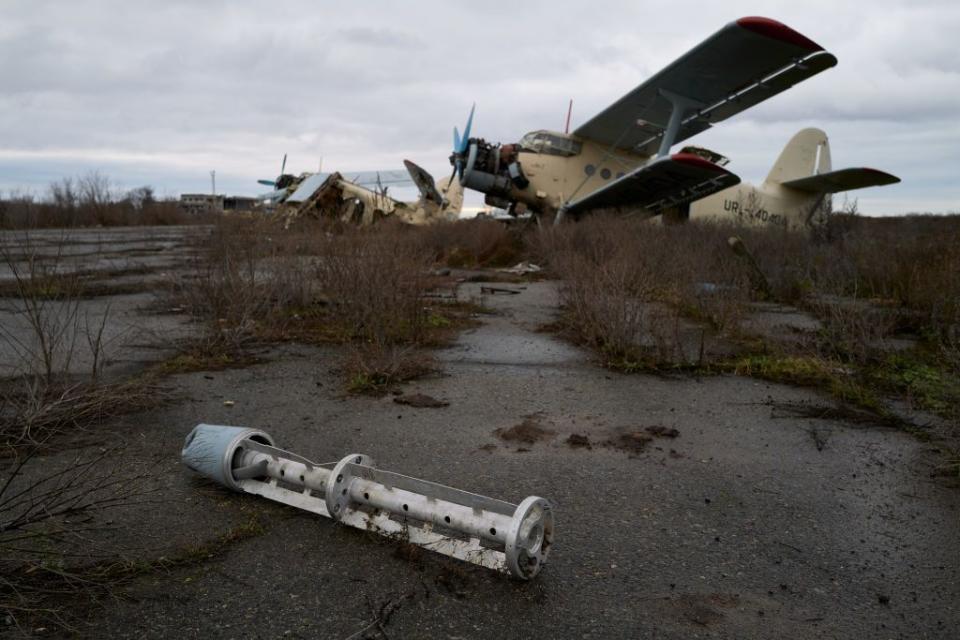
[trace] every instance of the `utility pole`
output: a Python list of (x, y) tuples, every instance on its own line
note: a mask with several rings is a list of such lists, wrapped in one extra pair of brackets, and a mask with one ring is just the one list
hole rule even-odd
[(211, 212), (216, 210), (216, 194), (215, 169), (210, 171), (212, 191), (211, 195), (210, 208)]

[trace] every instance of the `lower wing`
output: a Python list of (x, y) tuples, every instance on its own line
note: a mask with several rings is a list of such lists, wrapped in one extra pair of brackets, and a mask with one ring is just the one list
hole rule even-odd
[(696, 155), (687, 153), (677, 153), (638, 168), (606, 186), (564, 206), (561, 212), (580, 215), (600, 209), (644, 209), (654, 216), (670, 208), (700, 199), (740, 183), (740, 178), (724, 168)]

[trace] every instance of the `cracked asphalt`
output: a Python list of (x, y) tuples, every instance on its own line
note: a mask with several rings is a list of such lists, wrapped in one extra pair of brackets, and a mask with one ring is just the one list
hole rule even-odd
[[(816, 392), (737, 377), (679, 378), (616, 374), (594, 364), (590, 354), (536, 329), (556, 313), (556, 283), (513, 285), (518, 295), (486, 295), (482, 301), (495, 312), (438, 354), (443, 372), (405, 385), (404, 389), (450, 402), (446, 408), (414, 408), (383, 398), (345, 396), (336, 372), (339, 349), (287, 345), (274, 349), (266, 362), (244, 369), (173, 377), (186, 398), (179, 403), (117, 421), (109, 433), (127, 446), (123, 469), (148, 471), (162, 501), (116, 513), (117, 541), (142, 554), (172, 553), (256, 520), (264, 533), (235, 543), (203, 562), (140, 578), (127, 588), (125, 597), (90, 610), (91, 637), (127, 638), (636, 638), (956, 638), (960, 620), (960, 492), (930, 477), (937, 460), (931, 446), (901, 432), (876, 426), (799, 418), (776, 411), (777, 402), (829, 404)], [(336, 460), (353, 451), (372, 455), (380, 467), (515, 502), (535, 493), (556, 504), (556, 542), (549, 564), (528, 584), (425, 552), (410, 554), (394, 543), (252, 496), (233, 495), (194, 476), (178, 463), (182, 439), (197, 422), (253, 426), (268, 430), (280, 446), (317, 461)], [(678, 430), (677, 438), (656, 437), (639, 453), (601, 444), (654, 425)], [(530, 415), (552, 433), (532, 445), (503, 441), (493, 432), (519, 424)], [(572, 433), (585, 436), (594, 446), (573, 448), (565, 442)], [(461, 286), (461, 296), (479, 296), (479, 282)]]

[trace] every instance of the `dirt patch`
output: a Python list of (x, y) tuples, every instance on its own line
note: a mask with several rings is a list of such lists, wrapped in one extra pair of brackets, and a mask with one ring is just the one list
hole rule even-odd
[(640, 454), (653, 439), (652, 436), (643, 431), (631, 431), (622, 434), (605, 442), (605, 445), (627, 452), (632, 455)]
[(643, 428), (633, 428), (624, 431), (602, 443), (603, 445), (627, 452), (632, 456), (641, 453), (654, 438), (665, 438), (672, 439), (678, 437), (680, 433), (677, 429), (660, 425), (653, 425)]
[(554, 434), (554, 432), (541, 426), (539, 422), (540, 415), (536, 414), (529, 415), (531, 416), (526, 416), (522, 422), (508, 429), (499, 428), (494, 431), (495, 435), (506, 441), (531, 444), (548, 439)]
[(573, 448), (592, 448), (592, 446), (588, 436), (581, 434), (572, 434), (564, 441), (567, 445)]
[(675, 438), (679, 436), (679, 431), (675, 428), (671, 428), (660, 425), (646, 427), (645, 431), (651, 435), (656, 437)]
[(680, 613), (687, 621), (704, 627), (711, 626), (722, 621), (725, 617), (723, 610), (736, 607), (739, 603), (739, 597), (732, 595), (715, 593), (703, 595), (696, 594), (682, 595), (674, 602)]
[(424, 394), (413, 394), (409, 395), (402, 395), (394, 398), (394, 402), (398, 404), (405, 405), (417, 408), (441, 408), (449, 406), (449, 402), (437, 399)]

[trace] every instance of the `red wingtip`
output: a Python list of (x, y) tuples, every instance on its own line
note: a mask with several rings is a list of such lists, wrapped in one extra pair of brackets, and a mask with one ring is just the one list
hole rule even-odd
[(679, 152), (671, 155), (671, 160), (683, 164), (694, 166), (719, 173), (730, 173), (728, 170), (696, 154)]
[(735, 21), (739, 26), (764, 36), (786, 42), (810, 51), (822, 51), (823, 47), (798, 32), (779, 22), (768, 18), (760, 17), (745, 17)]

